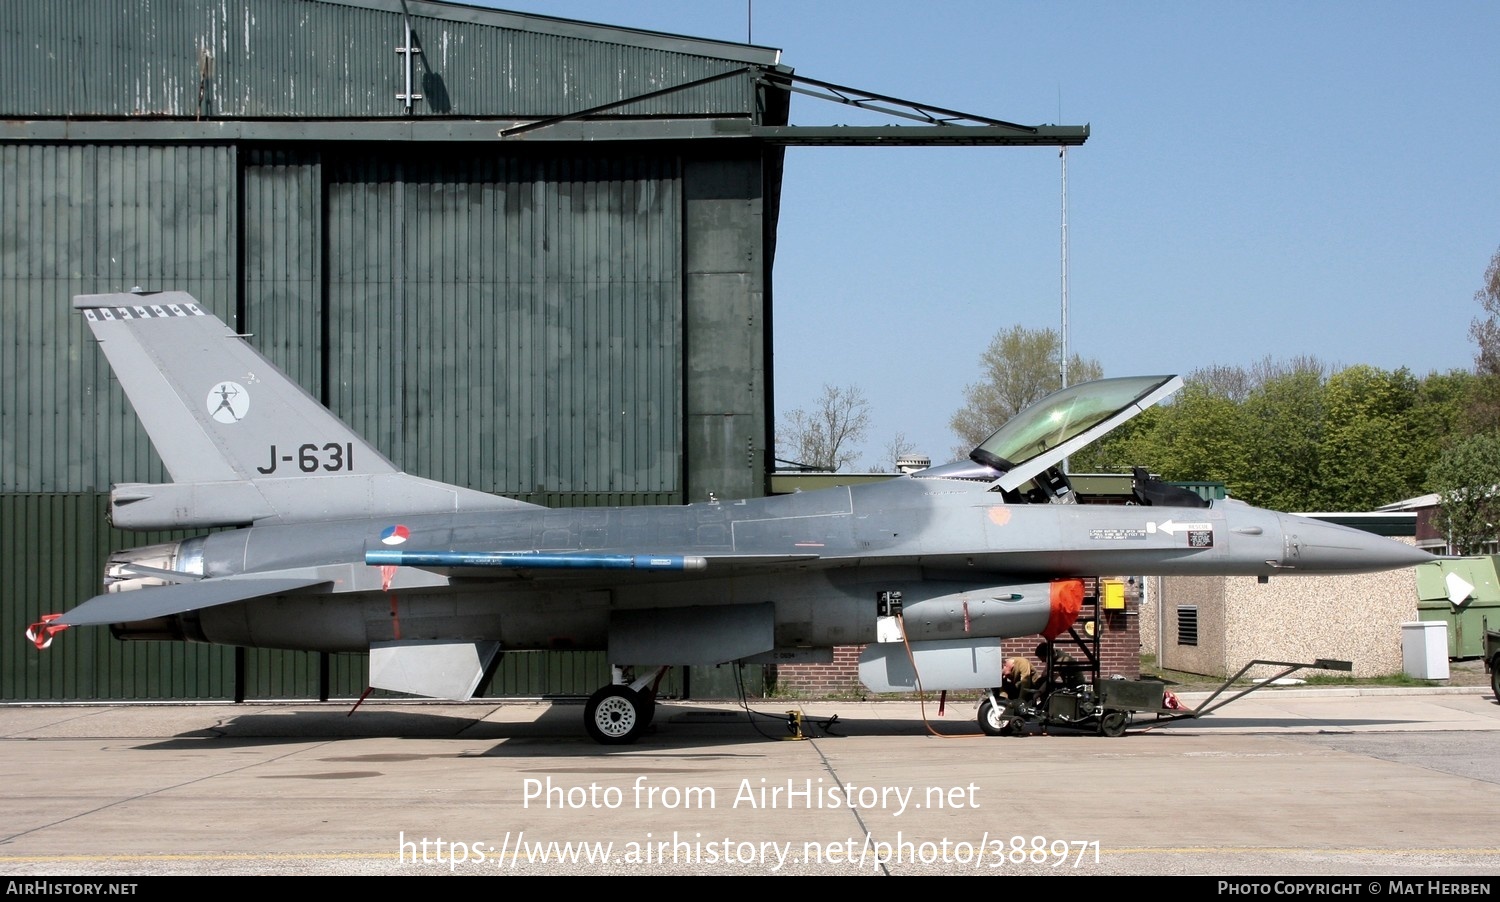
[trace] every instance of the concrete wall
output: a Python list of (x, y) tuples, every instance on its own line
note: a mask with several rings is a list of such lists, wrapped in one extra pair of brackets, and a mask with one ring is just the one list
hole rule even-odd
[[(1159, 665), (1172, 670), (1215, 675), (1223, 674), (1227, 662), (1225, 580), (1221, 577), (1176, 577), (1153, 579), (1156, 591), (1147, 594), (1161, 606), (1148, 612), (1143, 609), (1142, 620), (1150, 619), (1158, 626), (1163, 644), (1158, 656)], [(1179, 621), (1182, 607), (1197, 607), (1197, 641), (1195, 645), (1179, 643), (1183, 628)]]
[(687, 299), (683, 324), (687, 355), (684, 390), (685, 418), (686, 502), (752, 497), (764, 494), (768, 428), (766, 363), (765, 252), (760, 240), (764, 209), (758, 161), (742, 159), (684, 161), (684, 287)]
[[(1164, 624), (1159, 662), (1169, 669), (1227, 677), (1254, 659), (1307, 663), (1319, 657), (1352, 661), (1354, 677), (1374, 677), (1402, 671), (1402, 623), (1416, 620), (1417, 591), (1414, 567), (1381, 573), (1349, 576), (1274, 576), (1264, 585), (1252, 577), (1155, 578), (1142, 608), (1142, 621)], [(1199, 606), (1199, 645), (1195, 648), (1177, 645), (1176, 608), (1187, 603)]]

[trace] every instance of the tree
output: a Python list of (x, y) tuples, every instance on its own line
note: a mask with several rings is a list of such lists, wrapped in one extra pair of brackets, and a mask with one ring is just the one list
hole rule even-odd
[(1279, 510), (1361, 510), (1431, 491), (1430, 470), (1441, 451), (1469, 433), (1464, 407), (1479, 376), (1460, 371), (1417, 378), (1405, 368), (1390, 372), (1359, 364), (1325, 376), (1325, 366), (1315, 358), (1303, 357), (1285, 361), (1266, 359), (1250, 367), (1245, 381), (1235, 367), (1211, 367), (1189, 375), (1182, 391), (1071, 458), (1074, 472), (1122, 472), (1141, 465), (1172, 481), (1222, 481), (1233, 496), (1252, 504)]
[(1318, 493), (1319, 456), (1325, 421), (1326, 393), (1325, 367), (1316, 358), (1302, 357), (1287, 361), (1264, 359), (1252, 368), (1253, 388), (1245, 402), (1245, 431), (1242, 436), (1241, 465), (1232, 479), (1225, 480), (1233, 494), (1251, 504), (1281, 510), (1314, 510), (1326, 507)]
[(1192, 371), (1185, 379), (1184, 383), (1196, 383), (1202, 385), (1211, 392), (1237, 403), (1243, 403), (1251, 392), (1254, 383), (1252, 374), (1240, 366), (1215, 364)]
[(1469, 420), (1475, 433), (1500, 428), (1500, 250), (1496, 250), (1486, 271), (1483, 286), (1474, 296), (1487, 315), (1471, 322), (1470, 334), (1478, 346), (1475, 358), (1477, 379), (1470, 391)]
[(1246, 428), (1244, 408), (1207, 382), (1185, 382), (1184, 387), (1150, 420), (1151, 432), (1137, 432), (1123, 447), (1133, 465), (1139, 465), (1156, 472), (1169, 481), (1217, 481), (1232, 485), (1243, 468), (1243, 451)]
[(777, 431), (776, 442), (778, 457), (812, 469), (835, 472), (854, 460), (858, 443), (867, 435), (870, 420), (869, 405), (861, 390), (854, 386), (838, 387), (825, 383), (822, 394), (813, 410), (795, 409), (785, 415)]
[(1459, 554), (1478, 553), (1496, 539), (1500, 514), (1500, 433), (1493, 431), (1474, 435), (1451, 446), (1438, 457), (1429, 474), (1429, 481), (1439, 495), (1439, 522), (1446, 532), (1450, 549)]
[(1476, 366), (1479, 374), (1493, 376), (1500, 375), (1500, 250), (1496, 250), (1485, 273), (1483, 286), (1475, 295), (1475, 299), (1485, 311), (1486, 317), (1472, 320), (1470, 333), (1478, 345), (1476, 356)]
[(1252, 388), (1263, 387), (1274, 380), (1294, 376), (1313, 376), (1320, 380), (1326, 376), (1330, 368), (1314, 355), (1302, 354), (1288, 359), (1274, 358), (1268, 355), (1251, 366), (1250, 377)]
[(1407, 368), (1387, 372), (1364, 364), (1345, 368), (1329, 378), (1325, 388), (1325, 421), (1319, 449), (1318, 488), (1321, 492), (1320, 509), (1335, 506), (1342, 510), (1372, 510), (1378, 506), (1419, 494), (1429, 461), (1419, 461), (1422, 447), (1408, 438), (1422, 433), (1413, 418), (1420, 385)]
[(883, 457), (872, 464), (867, 464), (866, 468), (872, 472), (889, 472), (895, 469), (897, 461), (904, 457), (915, 454), (917, 449), (904, 433), (898, 431), (883, 447), (882, 451)]
[[(1445, 373), (1431, 372), (1421, 380), (1413, 417), (1419, 428), (1407, 439), (1421, 446), (1423, 463), (1419, 470), (1425, 475), (1441, 449), (1460, 439), (1485, 430), (1476, 426), (1470, 416), (1474, 394), (1483, 379), (1471, 370), (1454, 369)], [(1429, 491), (1424, 484), (1419, 493)]]
[[(950, 426), (962, 442), (962, 455), (980, 443), (1023, 408), (1061, 387), (1061, 341), (1057, 332), (1051, 329), (1032, 330), (1018, 325), (996, 334), (980, 359), (981, 379), (965, 388), (965, 405), (950, 419)], [(1102, 369), (1097, 361), (1083, 359), (1075, 354), (1069, 360), (1069, 381), (1074, 384), (1100, 378)]]
[(1156, 430), (1164, 412), (1162, 406), (1153, 406), (1069, 457), (1069, 471), (1073, 473), (1129, 473), (1134, 466), (1143, 466), (1160, 473), (1159, 454), (1153, 442), (1162, 434)]

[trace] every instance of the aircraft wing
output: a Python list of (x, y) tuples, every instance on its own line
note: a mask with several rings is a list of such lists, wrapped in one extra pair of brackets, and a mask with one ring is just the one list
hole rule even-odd
[(727, 572), (770, 565), (813, 562), (820, 557), (815, 554), (728, 554), (722, 555), (610, 554), (586, 552), (557, 552), (417, 551), (367, 550), (365, 557), (366, 565), (412, 567), (447, 576), (492, 579), (517, 578), (605, 570), (628, 570), (640, 572)]
[(54, 626), (103, 625), (141, 621), (245, 600), (303, 590), (322, 585), (331, 585), (331, 580), (314, 578), (223, 578), (200, 580), (192, 583), (97, 595), (50, 622)]

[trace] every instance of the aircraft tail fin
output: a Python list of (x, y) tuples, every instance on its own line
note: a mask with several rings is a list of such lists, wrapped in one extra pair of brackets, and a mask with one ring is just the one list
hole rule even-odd
[(149, 529), (190, 525), (224, 525), (457, 510), (530, 507), (522, 502), (407, 475), (186, 292), (86, 294), (74, 298), (174, 481), (167, 485), (128, 484), (117, 486), (111, 498), (111, 521), (124, 528)]

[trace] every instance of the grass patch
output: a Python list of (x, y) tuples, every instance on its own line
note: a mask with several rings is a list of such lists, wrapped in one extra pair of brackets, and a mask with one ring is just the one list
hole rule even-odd
[(1444, 681), (1418, 679), (1403, 672), (1369, 677), (1355, 678), (1345, 674), (1316, 674), (1305, 677), (1306, 685), (1311, 686), (1335, 687), (1352, 686), (1396, 687), (1427, 687), (1443, 685)]
[[(1402, 672), (1357, 678), (1345, 673), (1319, 672), (1304, 670), (1290, 673), (1287, 679), (1302, 680), (1305, 685), (1311, 687), (1409, 687), (1422, 688), (1449, 685), (1451, 681), (1418, 679)], [(1144, 653), (1141, 657), (1141, 677), (1160, 679), (1180, 691), (1203, 691), (1215, 689), (1223, 684), (1223, 679), (1207, 675), (1168, 670), (1156, 666), (1156, 655)], [(1257, 685), (1254, 679), (1243, 678), (1233, 683), (1231, 688)]]
[(779, 681), (773, 685), (765, 688), (761, 697), (770, 700), (802, 700), (814, 697), (811, 693), (789, 685), (784, 682)]
[[(1143, 655), (1141, 663), (1141, 678), (1160, 680), (1178, 691), (1207, 691), (1219, 688), (1224, 684), (1224, 678), (1207, 675), (1171, 670), (1155, 666), (1155, 655)], [(1254, 685), (1253, 681), (1248, 679), (1240, 679), (1231, 686), (1247, 686)]]

